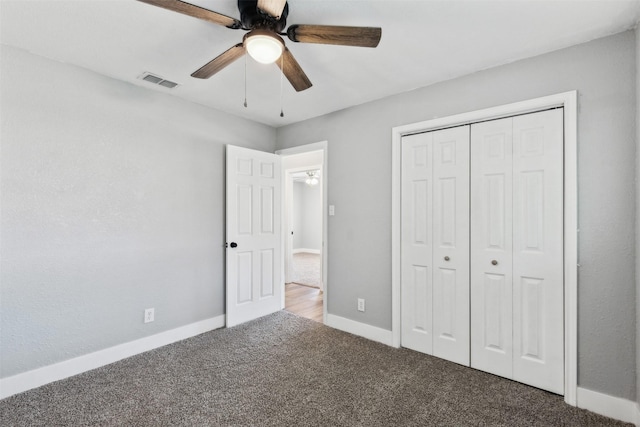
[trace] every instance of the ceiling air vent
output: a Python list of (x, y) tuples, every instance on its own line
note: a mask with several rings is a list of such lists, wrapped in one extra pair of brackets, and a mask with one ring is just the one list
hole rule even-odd
[(174, 82), (164, 79), (163, 78), (148, 72), (146, 72), (137, 78), (139, 79), (171, 89), (179, 85)]

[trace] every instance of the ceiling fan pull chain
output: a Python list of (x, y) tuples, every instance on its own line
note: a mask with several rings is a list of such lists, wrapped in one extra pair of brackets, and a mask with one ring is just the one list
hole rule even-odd
[(244, 107), (247, 108), (247, 63), (247, 54), (245, 54), (245, 58), (244, 77)]
[(281, 64), (280, 89), (280, 100), (281, 108), (280, 117), (284, 117), (283, 108), (283, 87), (284, 67), (284, 55), (281, 55), (280, 60), (281, 58)]

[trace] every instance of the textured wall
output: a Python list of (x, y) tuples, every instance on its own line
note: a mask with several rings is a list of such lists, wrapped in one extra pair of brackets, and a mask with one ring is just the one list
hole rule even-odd
[(293, 182), (293, 194), (292, 201), (293, 207), (292, 211), (293, 221), (293, 249), (303, 248), (304, 235), (303, 216), (303, 203), (302, 203), (304, 187), (304, 183)]
[(305, 185), (305, 189), (303, 193), (304, 197), (303, 201), (304, 223), (304, 233), (303, 248), (314, 249), (320, 251), (322, 247), (322, 226), (321, 189), (320, 185), (311, 186)]
[(635, 28), (635, 47), (636, 69), (636, 244), (635, 248), (636, 252), (636, 350), (636, 400), (640, 405), (640, 274), (638, 273), (640, 270), (640, 206), (640, 24)]
[[(224, 143), (273, 151), (276, 132), (271, 128), (60, 63), (2, 45), (1, 59), (0, 134), (2, 146), (0, 170), (1, 235), (0, 376), (5, 377), (215, 316), (224, 314)], [(155, 307), (155, 323), (143, 324), (143, 309)]]
[[(283, 148), (323, 140), (329, 142), (329, 203), (336, 206), (336, 215), (329, 218), (329, 245), (328, 304), (331, 313), (387, 329), (391, 329), (391, 131), (392, 127), (577, 89), (579, 96), (578, 137), (580, 255), (579, 290), (579, 386), (630, 399), (635, 399), (635, 226), (635, 55), (635, 43), (633, 30), (617, 35), (469, 75), (278, 129), (278, 147)], [(356, 311), (356, 297), (367, 298), (367, 311), (363, 314)]]

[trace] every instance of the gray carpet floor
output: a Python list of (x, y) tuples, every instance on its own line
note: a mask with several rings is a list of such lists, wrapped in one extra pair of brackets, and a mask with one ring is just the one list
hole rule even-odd
[(449, 362), (404, 349), (396, 349), (329, 328), (318, 323), (283, 311), (233, 328), (213, 331), (5, 399), (0, 402), (0, 425), (5, 426), (71, 426), (90, 425), (169, 426), (180, 425), (195, 426), (452, 426), (481, 425), (530, 426), (612, 426), (625, 424), (564, 404), (562, 397)]

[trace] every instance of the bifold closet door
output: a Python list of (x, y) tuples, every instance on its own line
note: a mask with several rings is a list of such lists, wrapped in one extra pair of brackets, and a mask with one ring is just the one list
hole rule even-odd
[(512, 378), (513, 371), (512, 310), (512, 131), (512, 118), (506, 118), (472, 125), (471, 132), (471, 366), (503, 377)]
[(401, 287), (402, 335), (403, 346), (462, 364), (469, 365), (469, 126), (463, 126), (454, 128), (403, 137), (402, 146), (402, 283)]
[(561, 108), (472, 125), (471, 136), (471, 366), (489, 372), (560, 394), (564, 392), (563, 279), (563, 117)]
[(564, 394), (564, 339), (563, 198), (563, 110), (557, 109), (513, 118), (513, 169), (514, 173), (513, 190), (513, 216), (514, 220), (513, 237), (513, 263), (514, 343), (513, 376), (515, 380), (560, 394)]

